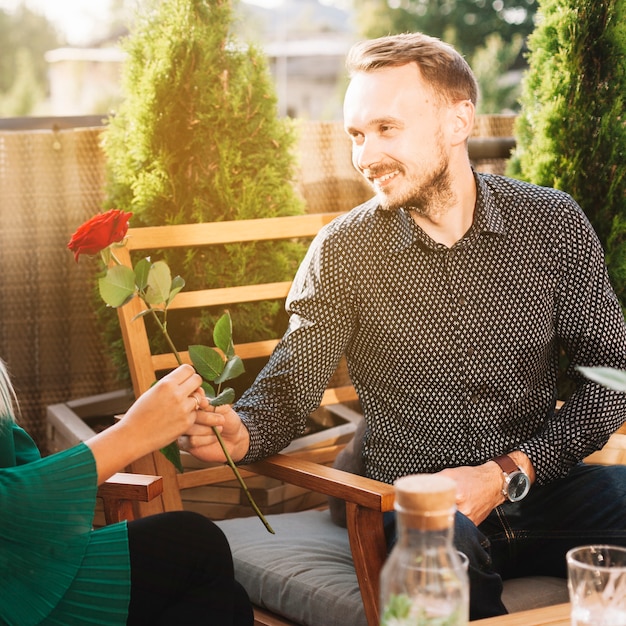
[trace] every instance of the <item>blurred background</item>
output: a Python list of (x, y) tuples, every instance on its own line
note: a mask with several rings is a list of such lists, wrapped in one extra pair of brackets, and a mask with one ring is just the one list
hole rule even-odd
[[(278, 97), (279, 115), (311, 120), (340, 120), (343, 95), (346, 83), (343, 64), (347, 50), (355, 40), (408, 31), (422, 31), (454, 44), (467, 58), (477, 75), (481, 88), (480, 114), (517, 113), (521, 79), (525, 66), (525, 42), (533, 27), (538, 3), (533, 0), (249, 0), (232, 3), (236, 16), (234, 35), (244, 41), (260, 45), (268, 58)], [(0, 0), (0, 117), (102, 115), (112, 113), (122, 97), (119, 78), (124, 56), (119, 46), (120, 39), (127, 35), (142, 0)]]

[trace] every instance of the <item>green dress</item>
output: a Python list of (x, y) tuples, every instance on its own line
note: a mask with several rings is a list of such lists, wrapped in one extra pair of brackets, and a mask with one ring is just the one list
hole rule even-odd
[(37, 624), (65, 626), (94, 624), (111, 626), (125, 624), (130, 594), (130, 569), (126, 523), (121, 523), (92, 531), (97, 484), (95, 460), (89, 447), (83, 444), (42, 459), (34, 443), (27, 433), (11, 421), (2, 419), (0, 423), (0, 625), (29, 626)]

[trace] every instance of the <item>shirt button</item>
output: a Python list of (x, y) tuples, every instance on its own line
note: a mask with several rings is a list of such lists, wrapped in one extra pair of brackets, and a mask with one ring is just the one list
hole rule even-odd
[(465, 306), (467, 303), (465, 296), (459, 296), (457, 300), (458, 304), (462, 306)]
[(475, 352), (475, 351), (474, 347), (470, 346), (469, 346), (466, 351), (466, 355), (469, 357), (473, 356)]
[(470, 401), (474, 404), (478, 403), (480, 398), (479, 394), (475, 393), (470, 396)]

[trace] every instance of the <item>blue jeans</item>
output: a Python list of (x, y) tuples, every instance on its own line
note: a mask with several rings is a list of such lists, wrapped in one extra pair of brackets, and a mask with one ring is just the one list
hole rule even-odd
[[(571, 548), (580, 545), (598, 543), (626, 546), (626, 466), (617, 465), (611, 466), (588, 465), (580, 463), (567, 476), (544, 486), (533, 486), (525, 499), (517, 503), (505, 503), (495, 509), (478, 527), (462, 514), (456, 512), (454, 539), (457, 549), (465, 553), (470, 561), (469, 573), (470, 585), (470, 619), (474, 620), (508, 613), (501, 600), (502, 581), (511, 578), (535, 575), (566, 577), (565, 553)], [(385, 520), (389, 547), (395, 542), (395, 522), (393, 512)]]

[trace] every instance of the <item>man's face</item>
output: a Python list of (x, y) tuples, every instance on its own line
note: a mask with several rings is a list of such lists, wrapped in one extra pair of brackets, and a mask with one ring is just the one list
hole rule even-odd
[(440, 198), (449, 191), (448, 155), (445, 135), (446, 131), (447, 107), (440, 102), (423, 80), (416, 64), (411, 63), (402, 66), (386, 68), (370, 72), (359, 72), (351, 80), (344, 100), (344, 126), (352, 141), (352, 159), (354, 165), (372, 185), (383, 208), (392, 210), (402, 207), (412, 207), (426, 216), (432, 213), (433, 198)]

